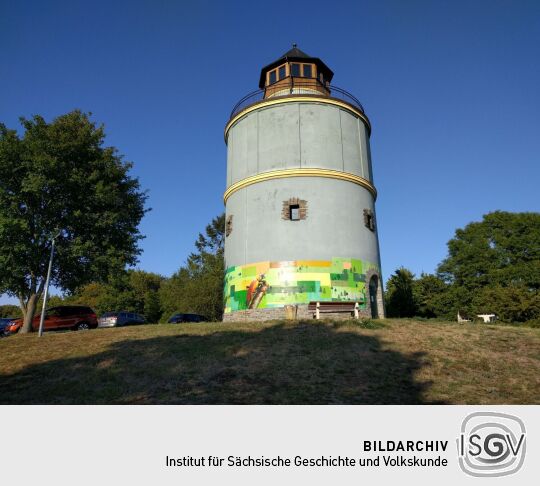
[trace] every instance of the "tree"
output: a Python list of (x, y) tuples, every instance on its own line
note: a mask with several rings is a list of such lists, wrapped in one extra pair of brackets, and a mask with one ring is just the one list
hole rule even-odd
[(498, 211), (484, 215), (483, 221), (470, 223), (463, 229), (457, 229), (454, 238), (448, 242), (449, 256), (438, 266), (438, 274), (444, 280), (472, 291), (490, 285), (522, 285), (531, 290), (540, 290), (540, 213), (513, 213)]
[(386, 310), (389, 317), (412, 317), (416, 314), (416, 309), (413, 292), (414, 274), (406, 268), (401, 267), (388, 279), (386, 287)]
[(6, 304), (4, 305), (0, 305), (0, 318), (20, 317), (21, 315), (21, 311), (19, 307), (15, 305)]
[(165, 278), (160, 275), (140, 270), (129, 270), (111, 278), (110, 282), (106, 283), (92, 282), (79, 288), (75, 292), (61, 297), (53, 295), (49, 301), (51, 306), (69, 304), (89, 306), (99, 314), (112, 311), (125, 311), (143, 314), (149, 322), (158, 322), (162, 314), (159, 296), (159, 290)]
[(136, 310), (133, 311), (144, 315), (149, 322), (158, 322), (161, 316), (161, 307), (159, 297), (159, 290), (164, 279), (161, 275), (140, 270), (132, 270), (128, 272), (129, 278), (129, 284), (132, 290), (134, 299), (136, 303)]
[(160, 297), (163, 309), (163, 318), (167, 318), (175, 312), (192, 312), (204, 315), (212, 320), (221, 320), (223, 312), (224, 251), (225, 214), (222, 214), (212, 220), (205, 230), (205, 235), (200, 233), (195, 244), (197, 251), (189, 255), (185, 266), (181, 267), (169, 280), (163, 283), (160, 292)]
[(72, 304), (75, 305), (83, 305), (91, 307), (98, 315), (104, 312), (105, 310), (103, 303), (107, 296), (111, 286), (104, 283), (96, 282), (92, 282), (79, 288), (72, 294), (64, 297), (61, 302), (53, 304), (53, 300), (50, 301), (50, 305)]
[(145, 316), (148, 322), (158, 322), (161, 316), (161, 307), (159, 299), (159, 290), (164, 279), (161, 275), (140, 270), (131, 270), (117, 277), (110, 285), (106, 286), (106, 291), (100, 302), (101, 308), (105, 311), (124, 310), (141, 314)]
[(413, 285), (413, 297), (415, 308), (415, 315), (422, 317), (431, 318), (440, 316), (446, 314), (448, 311), (447, 299), (449, 290), (449, 286), (443, 280), (436, 276), (431, 274), (422, 273), (418, 279), (414, 280)]
[(512, 322), (522, 322), (540, 317), (540, 292), (536, 291), (532, 291), (523, 285), (513, 285), (505, 287), (498, 285), (489, 287), (485, 287), (475, 292), (472, 303), (472, 311), (473, 315), (494, 313), (501, 321)]
[(43, 293), (51, 244), (51, 236), (58, 234), (51, 282), (54, 286), (70, 292), (91, 281), (106, 281), (111, 274), (119, 273), (128, 265), (135, 265), (139, 252), (138, 243), (142, 236), (137, 228), (145, 212), (146, 193), (141, 192), (138, 180), (129, 175), (131, 164), (124, 161), (115, 148), (104, 146), (104, 125), (98, 126), (90, 120), (90, 115), (77, 110), (47, 122), (40, 116), (20, 120), (25, 132), (22, 136), (0, 124), (0, 291), (18, 297), (24, 318), (22, 332), (29, 332), (38, 301)]
[(448, 242), (449, 256), (438, 266), (438, 275), (449, 284), (449, 291), (446, 295), (449, 306), (454, 312), (458, 309), (472, 315), (482, 313), (495, 313), (504, 321), (524, 321), (538, 316), (538, 294), (540, 290), (540, 213), (513, 213), (497, 211), (484, 215), (483, 221), (470, 223), (463, 229), (457, 229), (454, 238)]

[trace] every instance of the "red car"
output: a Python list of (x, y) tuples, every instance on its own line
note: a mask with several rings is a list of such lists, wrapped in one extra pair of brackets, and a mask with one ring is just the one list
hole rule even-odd
[[(44, 322), (44, 331), (64, 329), (85, 330), (98, 327), (97, 314), (90, 307), (82, 306), (58, 306), (46, 310)], [(7, 326), (6, 331), (10, 333), (16, 332), (23, 326), (23, 319), (17, 319)], [(32, 327), (35, 332), (39, 329), (40, 319), (40, 313), (33, 317)]]

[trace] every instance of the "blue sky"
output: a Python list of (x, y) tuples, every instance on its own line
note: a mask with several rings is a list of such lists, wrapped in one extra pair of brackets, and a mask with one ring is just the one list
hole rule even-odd
[(30, 1), (0, 2), (1, 83), (0, 96), (0, 121), (15, 129), (19, 117), (40, 114), (49, 119), (76, 108), (92, 112), (94, 120), (105, 123), (108, 142), (135, 164), (133, 171), (149, 194), (150, 211), (141, 225), (145, 237), (139, 268), (169, 276), (184, 262), (200, 230), (223, 209), (226, 160), (223, 128), (236, 101), (257, 87), (260, 68), (286, 52), (294, 41), (308, 54), (322, 58), (335, 72), (333, 83), (355, 94), (362, 102), (373, 125), (371, 144), (375, 182), (379, 195), (377, 210), (383, 270), (386, 277), (402, 264), (417, 273), (433, 271), (446, 254), (446, 244), (456, 229), (492, 210), (540, 211), (540, 1), (368, 1), (336, 2), (134, 1)]

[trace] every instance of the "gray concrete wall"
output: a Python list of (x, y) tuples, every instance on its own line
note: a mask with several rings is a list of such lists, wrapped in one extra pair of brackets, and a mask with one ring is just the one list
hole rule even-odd
[[(232, 194), (228, 200), (226, 208), (226, 215), (233, 215), (233, 232), (226, 238), (225, 255), (227, 267), (263, 261), (279, 261), (312, 259), (330, 260), (334, 257), (358, 258), (379, 265), (377, 235), (364, 225), (363, 209), (373, 209), (373, 197), (367, 189), (349, 182), (335, 179), (312, 177), (296, 177), (268, 180), (251, 185)], [(284, 202), (293, 197), (307, 200), (307, 219), (298, 221), (283, 220), (281, 214)]]
[(228, 135), (228, 156), (227, 187), (247, 177), (263, 172), (287, 168), (310, 167), (333, 169), (352, 173), (372, 181), (368, 131), (363, 121), (346, 110), (339, 107), (321, 103), (291, 102), (262, 108), (243, 117), (232, 126)]

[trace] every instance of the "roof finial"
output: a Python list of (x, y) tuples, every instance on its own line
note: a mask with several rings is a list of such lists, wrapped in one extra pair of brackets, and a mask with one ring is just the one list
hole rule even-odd
[(293, 49), (297, 48), (297, 44), (295, 43), (292, 44)]

